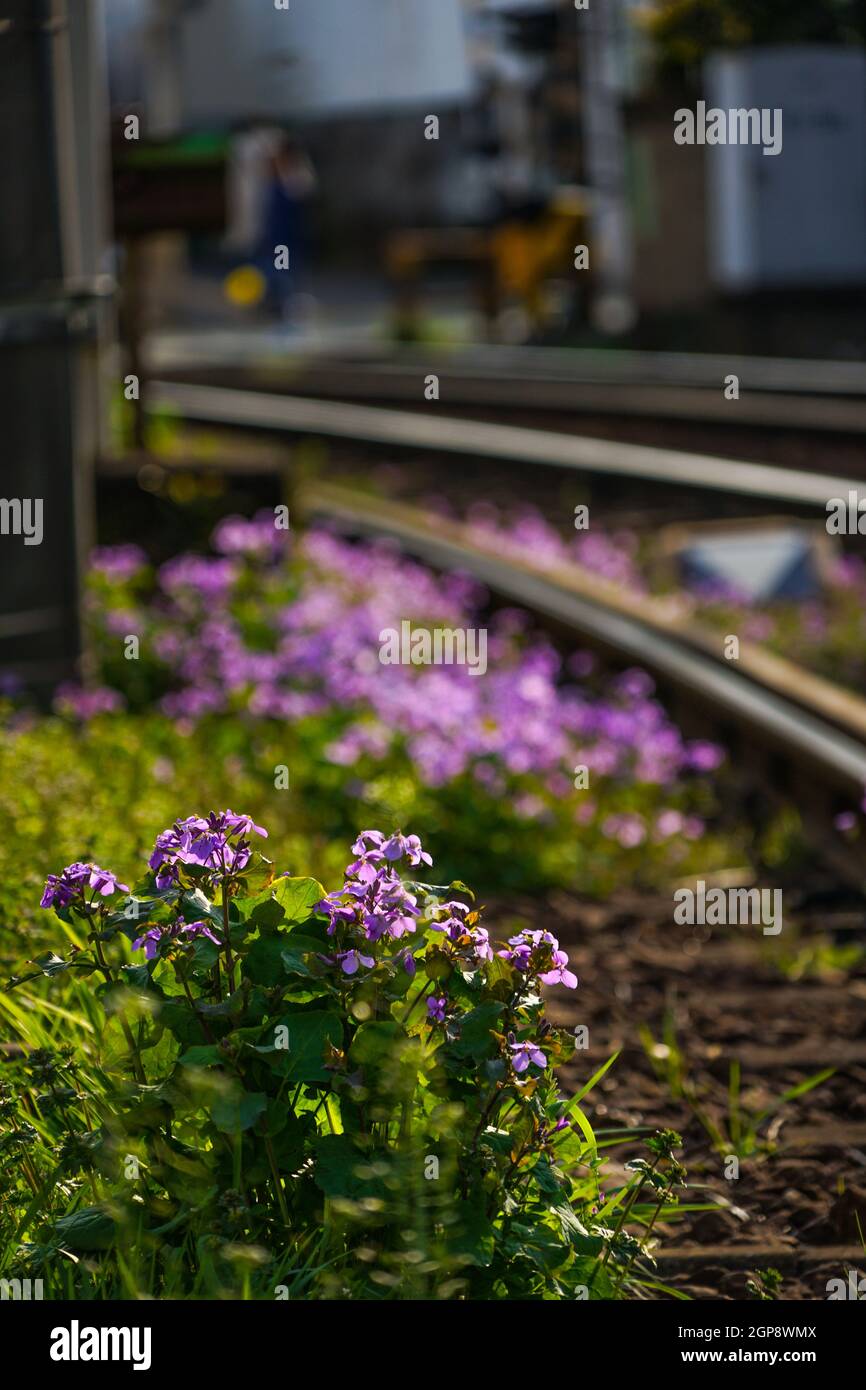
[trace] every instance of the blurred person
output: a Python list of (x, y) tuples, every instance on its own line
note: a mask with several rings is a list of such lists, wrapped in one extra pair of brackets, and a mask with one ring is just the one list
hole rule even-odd
[(252, 260), (257, 256), (262, 238), (262, 215), (271, 162), (283, 136), (282, 129), (256, 121), (242, 123), (231, 137), (227, 175), (227, 228), (223, 242), (224, 249), (235, 259)]
[[(312, 302), (307, 291), (310, 245), (309, 204), (316, 188), (316, 177), (310, 161), (298, 141), (283, 133), (269, 156), (257, 263), (266, 281), (268, 307), (285, 319), (295, 317)], [(288, 268), (277, 268), (277, 247), (286, 247), (288, 252)]]

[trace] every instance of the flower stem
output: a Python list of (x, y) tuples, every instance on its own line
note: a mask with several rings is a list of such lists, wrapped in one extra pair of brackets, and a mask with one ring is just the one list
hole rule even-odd
[(270, 1136), (265, 1136), (265, 1147), (273, 1179), (274, 1187), (281, 1216), (287, 1229), (289, 1225), (289, 1216), (284, 1192), (281, 1181), (271, 1138)]
[[(140, 1084), (146, 1085), (147, 1081), (136, 1043), (126, 1018), (118, 1011), (118, 1019), (126, 1041), (130, 1050), (130, 1058), (135, 1076)], [(115, 983), (115, 978), (105, 958), (101, 943), (95, 933), (95, 925), (90, 917), (91, 925), (94, 929), (94, 949), (100, 968), (110, 984)]]

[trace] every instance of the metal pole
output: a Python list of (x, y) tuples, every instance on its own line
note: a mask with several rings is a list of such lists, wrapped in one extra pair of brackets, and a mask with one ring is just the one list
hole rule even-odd
[(99, 439), (100, 401), (98, 365), (111, 283), (104, 271), (105, 240), (100, 167), (104, 123), (99, 0), (4, 0), (4, 22), (0, 27), (0, 173), (11, 213), (0, 231), (0, 409), (5, 426), (0, 456), (0, 489), (10, 519), (41, 503), (42, 535), (28, 537), (7, 525), (0, 537), (0, 668), (13, 671), (28, 687), (47, 693), (56, 682), (79, 672), (81, 654), (80, 575), (93, 535), (93, 470)]
[(634, 323), (635, 313), (632, 292), (633, 250), (628, 201), (625, 134), (622, 106), (624, 74), (620, 69), (624, 59), (622, 24), (624, 18), (618, 0), (589, 0), (588, 8), (575, 13), (580, 47), (585, 177), (592, 190), (591, 224), (593, 231), (591, 261), (594, 290), (592, 317), (600, 331), (616, 334), (628, 331)]

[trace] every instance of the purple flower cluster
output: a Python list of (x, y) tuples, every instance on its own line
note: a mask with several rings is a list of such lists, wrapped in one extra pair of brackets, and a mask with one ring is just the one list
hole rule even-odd
[(178, 942), (186, 938), (205, 937), (219, 947), (222, 944), (209, 925), (203, 921), (188, 923), (181, 917), (172, 923), (154, 926), (133, 942), (133, 949), (144, 948), (146, 960), (154, 959), (159, 955), (160, 946), (165, 942)]
[(474, 914), (467, 904), (455, 900), (439, 904), (430, 915), (430, 930), (444, 934), (450, 944), (463, 958), (466, 969), (475, 969), (480, 963), (494, 959), (487, 930), (476, 923)]
[[(374, 958), (360, 951), (361, 944), (400, 939), (415, 932), (420, 911), (416, 895), (409, 891), (392, 865), (401, 858), (406, 858), (411, 866), (432, 863), (430, 855), (425, 852), (417, 835), (404, 836), (400, 831), (388, 838), (376, 830), (362, 831), (351, 848), (356, 857), (345, 871), (343, 888), (327, 895), (316, 908), (328, 918), (327, 935), (334, 936), (344, 948), (332, 958), (346, 975), (356, 973), (361, 964), (370, 969), (375, 963)], [(396, 956), (408, 974), (415, 974), (415, 963), (411, 948), (405, 947)]]
[(466, 530), (477, 544), (524, 561), (529, 559), (536, 568), (552, 569), (575, 565), (636, 593), (646, 593), (646, 586), (637, 561), (638, 540), (635, 533), (623, 530), (607, 533), (596, 529), (574, 532), (567, 541), (534, 508), (525, 506), (507, 520), (492, 502), (474, 503), (467, 513)]
[(179, 882), (180, 866), (200, 867), (227, 877), (242, 873), (249, 862), (252, 852), (251, 844), (247, 836), (252, 832), (267, 839), (267, 831), (254, 823), (250, 817), (227, 810), (221, 813), (212, 813), (206, 818), (192, 816), (178, 822), (158, 835), (149, 863), (156, 876), (157, 888), (164, 889)]
[(117, 713), (125, 708), (126, 701), (120, 692), (106, 686), (82, 687), (72, 682), (65, 682), (56, 688), (53, 704), (57, 712), (85, 722), (89, 721), (99, 715), (109, 713)]
[(212, 545), (221, 555), (237, 555), (268, 559), (276, 558), (288, 544), (288, 531), (277, 526), (274, 512), (264, 510), (251, 519), (236, 515), (224, 518), (215, 528), (212, 538)]
[(97, 547), (91, 552), (90, 563), (92, 569), (111, 583), (125, 583), (140, 573), (147, 563), (145, 552), (136, 544), (123, 544), (111, 547)]
[[(342, 887), (321, 899), (313, 909), (327, 920), (327, 936), (334, 939), (331, 954), (317, 951), (318, 959), (335, 972), (333, 979), (350, 978), (384, 965), (392, 980), (396, 967), (415, 977), (421, 960), (426, 964), (419, 989), (403, 1009), (404, 1025), (423, 1004), (428, 1027), (443, 1028), (446, 1043), (459, 1035), (466, 1006), (462, 991), (449, 998), (443, 979), (470, 981), (483, 998), (484, 985), (500, 985), (505, 974), (500, 966), (490, 972), (497, 956), (510, 962), (518, 977), (509, 985), (513, 1018), (539, 1010), (539, 984), (576, 987), (578, 982), (557, 939), (549, 931), (525, 929), (511, 938), (507, 947), (495, 953), (477, 910), (458, 900), (440, 900), (434, 889), (425, 889), (426, 907), (422, 913), (412, 881), (404, 882), (397, 870), (401, 860), (410, 870), (433, 864), (418, 835), (367, 829), (356, 838)], [(159, 835), (150, 862), (160, 889), (183, 885), (181, 870), (200, 868), (212, 875), (210, 888), (222, 883), (224, 907), (231, 879), (243, 871), (251, 858), (250, 834), (267, 835), (249, 816), (226, 811), (182, 818)], [(104, 900), (127, 888), (114, 874), (92, 863), (76, 862), (47, 879), (41, 902), (44, 908), (76, 907), (90, 918), (94, 936), (111, 936), (105, 927), (117, 924)], [(150, 963), (189, 950), (200, 939), (225, 948), (227, 980), (233, 992), (233, 964), (228, 944), (207, 920), (187, 921), (183, 915), (172, 915), (172, 920), (146, 923), (131, 943)], [(549, 1063), (539, 1044), (512, 1032), (495, 1036), (516, 1080), (533, 1066), (544, 1070)]]
[(48, 874), (40, 904), (41, 908), (63, 908), (75, 903), (88, 906), (98, 897), (108, 897), (117, 892), (129, 892), (128, 886), (119, 882), (114, 874), (92, 863), (86, 863), (78, 861), (64, 868), (60, 875)]
[(509, 939), (508, 947), (499, 951), (498, 955), (507, 960), (521, 973), (535, 975), (543, 983), (549, 985), (559, 984), (571, 989), (576, 988), (578, 983), (576, 975), (567, 968), (569, 961), (567, 953), (560, 948), (557, 938), (548, 931), (526, 929)]

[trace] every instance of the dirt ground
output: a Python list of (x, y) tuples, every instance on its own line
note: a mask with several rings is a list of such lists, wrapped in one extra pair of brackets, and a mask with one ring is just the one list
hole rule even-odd
[[(536, 904), (519, 905), (518, 915), (557, 934), (581, 980), (577, 991), (551, 990), (549, 1014), (553, 1022), (589, 1028), (589, 1044), (561, 1074), (567, 1089), (575, 1090), (618, 1048), (622, 1055), (585, 1103), (595, 1130), (627, 1125), (674, 1128), (682, 1134), (689, 1185), (682, 1202), (718, 1199), (724, 1209), (682, 1215), (663, 1232), (656, 1271), (660, 1280), (696, 1299), (749, 1299), (747, 1280), (770, 1266), (782, 1273), (781, 1299), (827, 1299), (827, 1283), (855, 1269), (866, 1276), (866, 1256), (857, 1218), (866, 1240), (866, 960), (852, 965), (839, 953), (861, 941), (864, 915), (846, 901), (802, 893), (780, 937), (763, 937), (760, 928), (675, 925), (671, 897), (622, 893), (602, 905), (554, 893), (541, 924)], [(726, 1177), (726, 1156), (738, 1147), (722, 1139), (717, 1148), (697, 1112), (730, 1137), (729, 1079), (731, 1062), (740, 1064), (740, 1112), (751, 1116), (772, 1107), (784, 1093), (825, 1068), (836, 1068), (828, 1081), (777, 1109), (759, 1126), (756, 1150), (740, 1157), (738, 1177)], [(494, 935), (504, 934), (515, 918), (513, 900), (507, 913), (490, 904), (484, 916)], [(817, 937), (833, 946), (816, 957)]]

